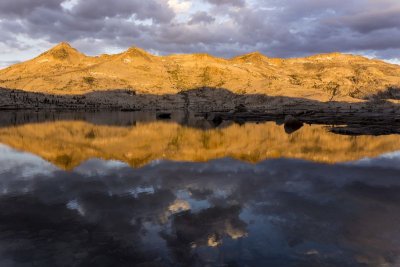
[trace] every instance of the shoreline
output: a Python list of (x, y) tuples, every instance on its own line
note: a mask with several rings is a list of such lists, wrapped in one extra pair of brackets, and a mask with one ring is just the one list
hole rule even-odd
[(127, 90), (118, 90), (89, 93), (85, 95), (52, 95), (0, 88), (0, 112), (117, 112), (128, 113), (137, 112), (164, 113), (168, 114), (174, 112), (191, 113), (195, 116), (209, 121), (216, 127), (223, 121), (232, 121), (237, 123), (273, 121), (280, 123), (289, 115), (306, 124), (319, 124), (330, 125), (330, 131), (338, 134), (351, 135), (362, 135), (366, 134), (377, 135), (400, 134), (400, 104), (382, 99), (375, 99), (370, 101), (344, 102), (337, 101), (321, 102), (310, 99), (294, 98), (279, 96), (253, 95), (237, 95), (227, 90), (204, 88), (182, 92), (178, 94), (168, 95), (155, 95), (137, 94)]

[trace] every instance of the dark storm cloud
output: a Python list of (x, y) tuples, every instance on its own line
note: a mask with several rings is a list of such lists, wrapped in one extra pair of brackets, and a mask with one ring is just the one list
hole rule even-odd
[[(75, 1), (47, 0), (30, 1), (26, 0), (0, 1), (0, 42), (9, 47), (17, 47), (19, 51), (24, 51), (23, 47), (35, 47), (30, 40), (44, 40), (54, 44), (61, 41), (71, 42), (84, 52), (94, 54), (110, 47), (123, 49), (135, 45), (163, 54), (172, 52), (176, 53), (205, 52), (226, 57), (257, 50), (269, 56), (289, 57), (336, 51), (362, 53), (387, 59), (395, 59), (400, 53), (400, 3), (396, 0), (373, 1), (369, 0), (341, 0), (337, 1), (319, 0), (300, 0), (296, 1), (282, 0), (197, 0), (193, 1), (175, 0), (150, 0), (146, 1), (132, 0), (117, 0), (113, 1), (99, 0), (79, 0)], [(184, 7), (189, 4), (189, 8)]]
[(361, 33), (368, 33), (379, 30), (384, 29), (391, 29), (400, 28), (400, 21), (399, 17), (400, 11), (400, 7), (395, 9), (385, 10), (377, 10), (359, 14), (351, 16), (346, 16), (341, 19), (343, 25), (347, 26)]
[(84, 0), (86, 1), (81, 1), (71, 10), (72, 14), (82, 17), (92, 19), (96, 19), (108, 17), (128, 17), (134, 14), (136, 18), (143, 20), (146, 19), (153, 19), (159, 22), (169, 22), (174, 16), (174, 14), (165, 1), (153, 0), (149, 1), (135, 0), (115, 0), (111, 1), (105, 0)]
[(3, 16), (17, 16), (26, 15), (31, 13), (37, 9), (61, 9), (60, 5), (64, 0), (37, 0), (33, 1), (29, 0), (15, 0), (11, 1), (0, 1), (0, 14)]

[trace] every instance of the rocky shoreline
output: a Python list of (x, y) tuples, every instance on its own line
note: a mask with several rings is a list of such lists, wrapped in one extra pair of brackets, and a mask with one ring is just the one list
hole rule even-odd
[(400, 106), (396, 102), (377, 99), (371, 101), (343, 102), (333, 101), (323, 102), (307, 99), (260, 95), (238, 95), (222, 89), (215, 89), (201, 88), (170, 95), (153, 95), (137, 94), (128, 90), (116, 90), (104, 92), (95, 92), (84, 95), (49, 95), (41, 93), (34, 93), (18, 90), (0, 89), (0, 111), (75, 111), (87, 112), (110, 111), (130, 112), (149, 111), (160, 115), (157, 119), (169, 119), (169, 113), (174, 111), (189, 112), (200, 118), (204, 118), (216, 127), (224, 121), (233, 121), (237, 123), (273, 121), (283, 123), (288, 114), (302, 123), (311, 124), (320, 124), (329, 125), (331, 132), (348, 135), (358, 135), (369, 134), (373, 135), (400, 134)]
[[(400, 115), (395, 113), (361, 112), (333, 112), (329, 110), (312, 111), (296, 113), (287, 111), (289, 115), (284, 114), (245, 112), (241, 113), (219, 112), (201, 113), (205, 118), (209, 118), (217, 124), (223, 121), (233, 121), (240, 124), (247, 122), (256, 122), (275, 121), (281, 124), (285, 124), (285, 118), (292, 116), (297, 122), (308, 124), (320, 124), (327, 125), (330, 131), (334, 133), (346, 135), (377, 135), (400, 134)], [(291, 128), (286, 132), (291, 133)]]

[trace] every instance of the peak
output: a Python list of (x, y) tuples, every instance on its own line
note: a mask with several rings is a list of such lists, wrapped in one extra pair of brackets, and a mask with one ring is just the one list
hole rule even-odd
[(253, 52), (243, 55), (244, 56), (260, 56), (265, 57), (261, 52), (257, 51)]
[(151, 62), (153, 55), (149, 53), (143, 49), (136, 47), (130, 47), (128, 50), (121, 54), (121, 55), (125, 57), (128, 56), (132, 58), (141, 58)]
[(253, 52), (242, 55), (232, 58), (232, 60), (238, 60), (251, 62), (254, 61), (260, 61), (267, 58), (265, 55), (260, 52), (256, 51), (257, 52)]
[(61, 42), (54, 47), (53, 48), (53, 49), (62, 48), (68, 48), (73, 49), (73, 48), (69, 43), (65, 42)]
[(150, 56), (152, 55), (143, 49), (136, 47), (131, 47), (124, 53), (127, 53), (133, 55), (143, 55)]
[(78, 51), (69, 44), (70, 43), (68, 43), (64, 42), (60, 43), (55, 46), (48, 51), (57, 51), (61, 50), (70, 51), (76, 51), (76, 52)]
[(127, 51), (141, 51), (146, 52), (144, 49), (134, 46), (132, 46), (128, 48)]
[(75, 58), (84, 56), (84, 55), (74, 48), (68, 43), (64, 42), (61, 42), (46, 52), (41, 55), (41, 57), (49, 57), (49, 56), (57, 60), (63, 60)]
[(58, 44), (50, 49), (49, 52), (54, 51), (62, 51), (60, 50), (74, 52), (78, 53), (79, 52), (68, 43), (66, 42), (62, 42)]

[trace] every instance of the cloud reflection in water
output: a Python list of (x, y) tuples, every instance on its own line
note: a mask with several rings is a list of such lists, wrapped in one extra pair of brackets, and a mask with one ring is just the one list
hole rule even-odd
[[(138, 266), (218, 266), (224, 264), (228, 266), (399, 266), (400, 236), (398, 229), (400, 221), (400, 183), (397, 166), (400, 159), (395, 155), (360, 162), (332, 165), (285, 159), (269, 160), (253, 165), (229, 159), (218, 160), (205, 163), (183, 163), (163, 161), (144, 167), (135, 169), (121, 163), (93, 159), (70, 171), (64, 171), (52, 167), (44, 168), (45, 163), (36, 157), (9, 149), (1, 158), (1, 162), (13, 162), (6, 168), (1, 164), (0, 183), (0, 266), (23, 266), (28, 263), (34, 263), (40, 266), (132, 266), (132, 262)], [(21, 168), (29, 160), (29, 178), (25, 168)]]

